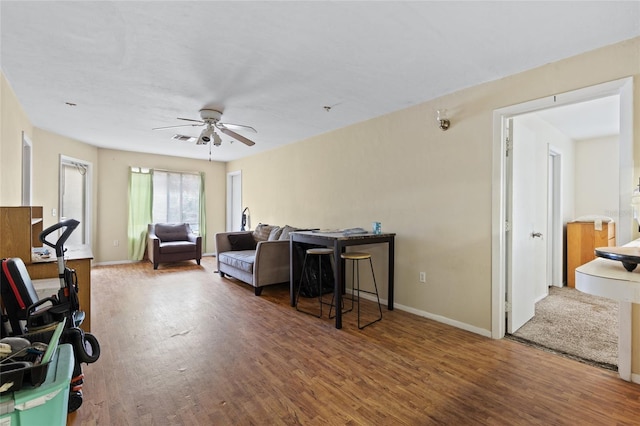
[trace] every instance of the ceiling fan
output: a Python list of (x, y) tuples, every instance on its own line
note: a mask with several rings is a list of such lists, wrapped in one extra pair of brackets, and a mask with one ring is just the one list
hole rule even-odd
[(216, 146), (221, 145), (222, 140), (215, 130), (217, 130), (249, 146), (255, 145), (255, 142), (235, 132), (231, 129), (242, 131), (257, 132), (253, 127), (242, 125), (221, 122), (222, 113), (216, 109), (200, 109), (201, 120), (197, 120), (177, 117), (181, 120), (192, 122), (194, 124), (187, 124), (154, 128), (151, 130), (158, 130), (182, 127), (197, 127), (206, 126), (201, 133), (197, 140), (196, 144), (201, 145), (211, 142)]

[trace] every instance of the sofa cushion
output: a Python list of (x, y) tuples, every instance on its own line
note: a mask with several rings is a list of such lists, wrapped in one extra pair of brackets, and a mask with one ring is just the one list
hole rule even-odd
[(265, 224), (259, 223), (261, 224), (258, 224), (253, 232), (253, 235), (256, 241), (267, 241), (271, 232), (276, 226)]
[(231, 251), (255, 250), (257, 242), (256, 241), (251, 233), (246, 233), (242, 234), (232, 234), (228, 235), (228, 239), (231, 246)]
[(161, 254), (180, 253), (184, 253), (189, 251), (189, 248), (195, 252), (196, 244), (192, 242), (188, 241), (170, 241), (168, 242), (161, 242), (159, 246), (159, 251)]
[(289, 240), (290, 238), (290, 233), (293, 232), (300, 230), (300, 228), (296, 228), (288, 225), (286, 225), (282, 228), (282, 232), (279, 237), (279, 240)]
[(220, 253), (218, 257), (220, 262), (231, 266), (235, 268), (249, 273), (253, 273), (253, 267), (255, 259), (255, 250), (246, 250), (242, 251), (237, 251)]
[(188, 230), (186, 224), (183, 223), (179, 224), (155, 224), (155, 233), (158, 238), (163, 242), (172, 241), (184, 241), (188, 240)]
[(275, 226), (271, 231), (268, 238), (268, 241), (274, 241), (278, 240), (283, 230), (284, 229), (278, 226)]

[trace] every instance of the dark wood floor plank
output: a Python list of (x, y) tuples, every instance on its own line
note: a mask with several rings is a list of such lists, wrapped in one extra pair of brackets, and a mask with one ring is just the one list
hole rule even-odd
[(200, 267), (189, 261), (161, 267), (154, 271), (150, 263), (94, 267), (92, 274), (93, 332), (101, 342), (102, 354), (97, 363), (85, 366), (84, 405), (68, 418), (68, 425), (260, 425), (265, 424), (344, 425), (392, 425), (467, 424), (512, 425), (638, 424), (640, 413), (640, 386), (622, 381), (617, 374), (507, 340), (493, 340), (398, 310), (383, 312), (383, 320), (361, 331), (357, 329), (355, 312), (343, 315), (343, 330), (336, 330), (331, 319), (319, 319), (296, 311), (288, 305), (288, 284), (266, 287), (260, 297), (254, 296), (252, 288), (232, 279), (221, 279), (215, 272), (215, 258), (204, 258)]

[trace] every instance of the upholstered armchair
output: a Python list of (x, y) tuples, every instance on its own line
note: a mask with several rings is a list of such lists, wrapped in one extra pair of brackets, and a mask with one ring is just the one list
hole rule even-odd
[(159, 263), (189, 260), (195, 260), (199, 266), (202, 255), (202, 239), (191, 231), (190, 225), (186, 223), (171, 224), (167, 223), (148, 224), (148, 235), (147, 244), (148, 258), (153, 264), (154, 269), (157, 269)]

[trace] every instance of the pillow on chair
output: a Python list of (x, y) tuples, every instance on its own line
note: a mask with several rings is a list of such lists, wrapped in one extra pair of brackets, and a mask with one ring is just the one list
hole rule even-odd
[(231, 251), (255, 250), (257, 243), (254, 238), (252, 234), (232, 234), (228, 235), (228, 239), (231, 246)]

